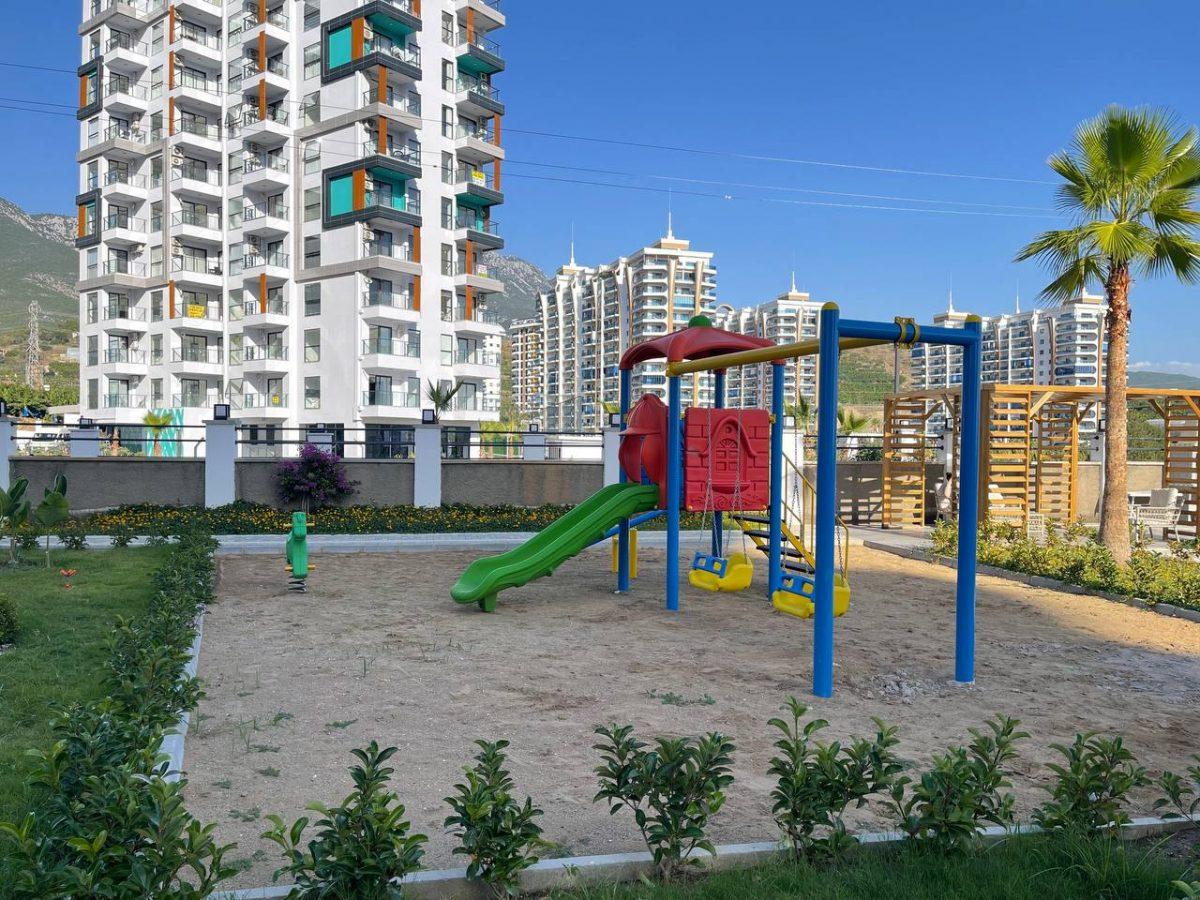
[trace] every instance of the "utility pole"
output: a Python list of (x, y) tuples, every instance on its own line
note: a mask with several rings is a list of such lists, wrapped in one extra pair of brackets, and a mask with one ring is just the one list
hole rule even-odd
[(26, 354), (25, 382), (27, 386), (40, 390), (44, 387), (44, 374), (42, 362), (40, 339), (40, 303), (35, 299), (30, 302), (28, 309), (29, 315), (29, 328), (27, 341)]

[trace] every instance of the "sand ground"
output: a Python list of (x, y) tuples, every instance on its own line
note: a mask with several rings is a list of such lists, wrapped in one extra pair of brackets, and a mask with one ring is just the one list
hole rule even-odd
[[(789, 693), (807, 699), (811, 681), (811, 623), (776, 613), (765, 603), (761, 562), (753, 592), (716, 596), (684, 586), (681, 613), (661, 610), (664, 553), (643, 551), (640, 577), (630, 595), (614, 597), (606, 548), (569, 561), (552, 577), (502, 595), (494, 616), (452, 603), (447, 589), (473, 553), (328, 555), (318, 560), (308, 594), (289, 594), (279, 560), (264, 556), (220, 558), (219, 601), (207, 613), (199, 670), (208, 690), (185, 745), (189, 809), (203, 821), (217, 821), (219, 841), (239, 843), (232, 855), (249, 867), (232, 882), (237, 886), (266, 885), (279, 861), (278, 849), (259, 838), (269, 811), (293, 819), (309, 801), (337, 802), (349, 791), (350, 749), (371, 741), (397, 746), (395, 785), (416, 827), (431, 837), (425, 862), (432, 867), (459, 864), (443, 831), (444, 801), (479, 737), (509, 739), (514, 780), (544, 809), (545, 835), (573, 855), (641, 849), (633, 821), (594, 803), (594, 724), (631, 721), (642, 734), (693, 734), (717, 728), (736, 741), (735, 783), (713, 829), (718, 842), (771, 839), (768, 766), (773, 737), (766, 723)], [(977, 684), (953, 684), (953, 571), (856, 546), (853, 551), (851, 612), (837, 623), (835, 697), (811, 705), (831, 722), (828, 737), (869, 734), (873, 715), (900, 726), (902, 757), (917, 765), (995, 712), (1018, 716), (1031, 734), (1016, 765), (1015, 788), (1023, 818), (1043, 798), (1050, 741), (1069, 741), (1077, 730), (1120, 730), (1145, 766), (1180, 768), (1200, 744), (1200, 626), (1093, 598), (1062, 594), (987, 577), (979, 578)], [(883, 826), (882, 810), (869, 807), (851, 819), (860, 826)], [(1137, 798), (1148, 813), (1150, 795)]]

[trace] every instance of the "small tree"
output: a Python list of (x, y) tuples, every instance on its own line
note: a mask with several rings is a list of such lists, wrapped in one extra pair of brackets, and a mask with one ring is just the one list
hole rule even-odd
[(279, 464), (276, 475), (279, 493), (285, 503), (300, 503), (305, 512), (325, 506), (354, 493), (357, 482), (350, 481), (341, 458), (332, 452), (326, 452), (307, 442), (302, 448), (298, 458), (285, 460)]
[(806, 433), (811, 423), (812, 413), (812, 408), (808, 399), (803, 396), (798, 396), (796, 402), (785, 404), (785, 413), (795, 418), (797, 428)]
[(837, 417), (838, 433), (850, 435), (861, 432), (866, 428), (868, 421), (866, 417), (862, 416), (847, 408), (843, 407), (838, 410)]
[(66, 498), (67, 484), (65, 476), (59, 473), (55, 478), (51, 487), (44, 489), (43, 500), (32, 511), (32, 519), (43, 531), (46, 543), (46, 567), (49, 568), (50, 562), (49, 545), (52, 531), (69, 517), (69, 506)]
[(18, 556), (16, 536), (19, 529), (28, 523), (30, 512), (30, 504), (25, 495), (29, 480), (22, 477), (15, 480), (7, 491), (0, 492), (0, 529), (10, 537), (10, 561), (15, 562)]
[(450, 409), (454, 398), (462, 387), (462, 381), (452, 386), (441, 385), (431, 380), (427, 382), (426, 391), (427, 398), (434, 408), (434, 414), (435, 421), (440, 421), (442, 415)]
[(161, 438), (162, 432), (173, 423), (172, 413), (148, 411), (143, 418), (143, 423), (150, 431), (153, 439), (151, 455), (158, 457), (162, 456)]

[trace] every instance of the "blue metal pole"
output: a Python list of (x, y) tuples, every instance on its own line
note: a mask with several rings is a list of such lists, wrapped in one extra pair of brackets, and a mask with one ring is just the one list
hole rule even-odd
[(962, 683), (974, 682), (975, 656), (976, 561), (979, 504), (982, 356), (981, 319), (973, 314), (966, 319), (963, 330), (974, 339), (964, 347), (959, 472), (958, 556), (955, 617), (955, 681)]
[(769, 489), (770, 493), (769, 528), (769, 546), (768, 601), (772, 600), (775, 592), (782, 587), (782, 527), (784, 392), (785, 365), (777, 362), (772, 364), (770, 451)]
[[(617, 592), (622, 593), (629, 591), (631, 570), (630, 561), (630, 523), (628, 518), (621, 520), (618, 527), (618, 577)], [(619, 378), (620, 428), (622, 432), (626, 429), (631, 396), (631, 370), (621, 368)], [(628, 477), (621, 467), (619, 475), (619, 483), (627, 483)]]
[(837, 424), (839, 357), (839, 309), (835, 303), (826, 303), (822, 309), (819, 321), (817, 478), (815, 508), (815, 534), (813, 692), (818, 697), (831, 697), (833, 692), (834, 633), (833, 595), (836, 558), (835, 538), (837, 498)]
[(666, 609), (672, 611), (679, 610), (679, 551), (680, 505), (682, 493), (682, 473), (681, 458), (682, 444), (680, 434), (681, 408), (681, 387), (678, 375), (668, 378), (667, 495), (667, 511)]
[[(723, 529), (723, 514), (715, 510), (712, 522), (712, 553), (716, 556), (722, 555)], [(714, 409), (725, 408), (725, 392), (726, 370), (717, 370), (714, 374)], [(710, 427), (710, 442), (712, 439), (712, 431)], [(714, 448), (710, 447), (710, 454)]]

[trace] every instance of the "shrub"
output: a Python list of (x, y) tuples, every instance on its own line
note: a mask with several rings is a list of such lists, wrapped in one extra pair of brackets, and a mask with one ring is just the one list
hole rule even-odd
[(534, 820), (543, 814), (527, 796), (521, 804), (512, 795), (514, 784), (505, 766), (507, 741), (491, 742), (476, 740), (480, 752), (475, 756), (476, 764), (465, 770), (466, 781), (455, 785), (455, 794), (444, 799), (454, 813), (445, 819), (444, 826), (457, 835), (462, 845), (452, 852), (470, 857), (466, 877), (483, 881), (495, 898), (517, 894), (519, 873), (538, 861), (531, 851), (541, 844), (541, 829)]
[[(813, 736), (829, 725), (825, 719), (815, 719), (800, 727), (808, 708), (792, 696), (783, 707), (790, 713), (789, 719), (774, 718), (768, 723), (781, 734), (773, 746), (781, 753), (771, 759), (769, 773), (777, 778), (776, 785), (771, 794), (775, 821), (787, 837), (793, 857), (798, 861), (816, 855), (838, 857), (851, 843), (841, 817), (851, 803), (861, 809), (869, 796), (889, 788), (900, 768), (892, 749), (898, 742), (895, 728), (886, 726), (876, 718), (877, 731), (873, 740), (855, 739), (845, 746), (836, 741), (828, 744), (813, 742)], [(823, 836), (815, 836), (818, 828), (826, 830)]]
[(1185, 777), (1166, 770), (1155, 783), (1163, 790), (1165, 796), (1155, 801), (1154, 806), (1155, 811), (1166, 810), (1162, 815), (1166, 818), (1182, 818), (1194, 819), (1200, 811), (1200, 754), (1195, 754), (1191, 757), (1196, 764), (1188, 767)]
[(344, 463), (336, 454), (324, 451), (311, 444), (304, 444), (298, 458), (285, 460), (280, 463), (276, 471), (277, 485), (281, 499), (286, 503), (302, 503), (304, 510), (317, 509), (354, 494), (356, 482), (348, 480)]
[(28, 526), (17, 531), (14, 535), (15, 543), (19, 553), (35, 551), (39, 548), (40, 537), (36, 530)]
[(123, 548), (129, 546), (132, 542), (136, 535), (133, 529), (128, 526), (123, 525), (115, 527), (111, 532), (111, 543), (113, 548)]
[(394, 770), (384, 764), (397, 750), (396, 746), (381, 750), (373, 740), (368, 747), (351, 751), (360, 763), (350, 769), (355, 788), (336, 808), (315, 803), (307, 808), (320, 813), (317, 836), (302, 847), (301, 840), (310, 820), (303, 816), (288, 827), (278, 815), (267, 816), (274, 826), (262, 835), (282, 847), (289, 863), (274, 874), (276, 879), (286, 872), (296, 883), (289, 897), (352, 897), (358, 900), (385, 900), (396, 895), (390, 882), (418, 869), (427, 836), (413, 833), (397, 796), (385, 789)]
[(1052, 748), (1064, 758), (1064, 764), (1051, 763), (1047, 766), (1058, 776), (1056, 781), (1049, 789), (1052, 798), (1034, 813), (1034, 821), (1044, 829), (1061, 828), (1075, 830), (1088, 830), (1126, 823), (1129, 819), (1122, 807), (1128, 794), (1134, 788), (1150, 783), (1145, 770), (1136, 764), (1135, 756), (1124, 746), (1122, 737), (1104, 738), (1093, 733), (1077, 734), (1071, 745), (1051, 744)]
[(948, 852), (973, 848), (977, 844), (979, 828), (985, 823), (1006, 826), (1013, 822), (1013, 795), (1001, 791), (1011, 785), (1006, 763), (1016, 755), (1015, 743), (1029, 734), (1017, 731), (1019, 720), (997, 716), (987, 722), (988, 730), (971, 729), (972, 740), (967, 747), (955, 747), (935, 756), (933, 768), (914, 781), (905, 775), (898, 778), (891, 788), (889, 804), (898, 817), (899, 827), (909, 838), (928, 841), (939, 851)]
[(19, 634), (20, 627), (15, 606), (8, 597), (0, 596), (0, 645), (15, 643), (16, 639)]
[(724, 790), (734, 781), (730, 771), (734, 744), (721, 734), (713, 731), (697, 740), (656, 738), (652, 750), (634, 736), (632, 725), (597, 726), (593, 732), (605, 739), (593, 748), (601, 752), (602, 764), (595, 770), (601, 786), (593, 801), (606, 800), (612, 815), (623, 807), (631, 809), (662, 880), (670, 880), (680, 865), (698, 862), (690, 855), (698, 848), (715, 855), (715, 848), (705, 833), (709, 820), (724, 805)]
[(77, 522), (68, 522), (58, 529), (56, 535), (65, 549), (76, 551), (87, 549), (86, 531)]

